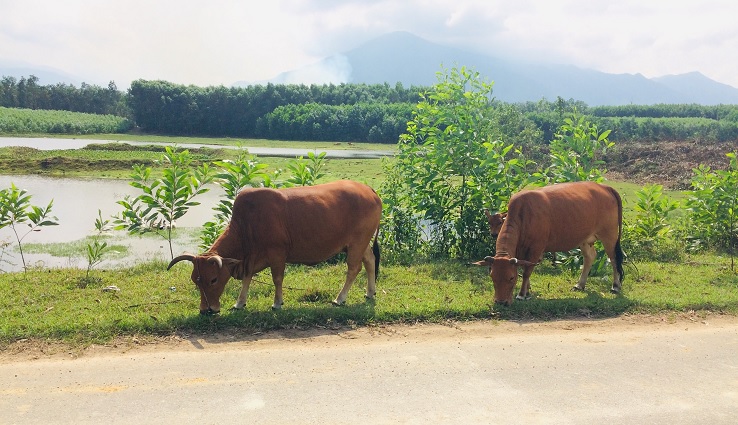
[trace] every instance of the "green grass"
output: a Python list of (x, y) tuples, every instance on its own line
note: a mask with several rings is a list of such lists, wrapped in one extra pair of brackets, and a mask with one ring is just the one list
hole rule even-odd
[(88, 244), (93, 244), (95, 239), (108, 244), (104, 255), (104, 259), (121, 259), (126, 257), (130, 254), (128, 245), (118, 243), (116, 244), (114, 239), (105, 235), (100, 236), (89, 236), (84, 239), (69, 242), (55, 243), (27, 243), (23, 245), (23, 251), (27, 254), (48, 254), (55, 257), (70, 258), (86, 258)]
[[(382, 267), (376, 301), (366, 301), (363, 297), (365, 283), (363, 272), (350, 292), (347, 307), (334, 307), (329, 303), (339, 291), (345, 271), (343, 263), (316, 267), (292, 266), (288, 270), (284, 285), (285, 306), (279, 311), (272, 311), (273, 287), (268, 271), (259, 274), (252, 286), (246, 311), (227, 311), (238, 295), (240, 284), (232, 279), (221, 299), (223, 311), (219, 316), (205, 317), (199, 315), (199, 294), (189, 278), (191, 267), (184, 263), (167, 272), (165, 263), (154, 262), (124, 269), (93, 270), (85, 288), (80, 285), (85, 271), (72, 269), (40, 270), (0, 275), (0, 308), (4, 313), (0, 325), (0, 349), (19, 339), (30, 338), (60, 340), (74, 344), (101, 343), (117, 337), (135, 335), (166, 335), (176, 332), (196, 333), (229, 330), (252, 332), (276, 329), (396, 323), (435, 322), (489, 318), (507, 320), (528, 319), (547, 320), (588, 317), (609, 317), (623, 314), (704, 311), (738, 315), (738, 274), (727, 269), (730, 260), (714, 255), (693, 256), (683, 264), (642, 263), (627, 269), (623, 294), (609, 294), (610, 279), (590, 278), (586, 292), (571, 292), (576, 277), (546, 265), (539, 266), (532, 278), (533, 299), (507, 307), (492, 305), (492, 285), (485, 269), (454, 262)], [(106, 292), (103, 288), (116, 285), (121, 291)]]

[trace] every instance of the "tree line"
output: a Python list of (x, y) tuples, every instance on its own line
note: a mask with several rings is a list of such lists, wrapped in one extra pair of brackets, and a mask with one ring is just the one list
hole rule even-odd
[[(271, 84), (240, 87), (182, 85), (165, 81), (135, 80), (126, 92), (119, 91), (113, 81), (105, 88), (83, 83), (79, 88), (67, 84), (39, 85), (36, 76), (25, 78), (3, 77), (0, 81), (0, 106), (11, 108), (46, 109), (117, 115), (126, 118), (143, 132), (158, 134), (213, 137), (262, 138), (278, 140), (322, 140), (386, 143), (396, 143), (413, 117), (413, 108), (428, 91), (428, 87), (405, 87), (401, 84), (327, 84), (323, 85), (285, 84)], [(618, 142), (692, 140), (700, 142), (726, 142), (738, 140), (738, 105), (659, 104), (655, 105), (589, 106), (578, 100), (561, 98), (511, 104), (497, 101), (493, 101), (500, 109), (513, 109), (524, 127), (537, 129), (537, 135), (524, 135), (533, 145), (546, 145), (553, 137), (566, 115), (575, 112), (586, 116), (599, 127), (612, 129), (611, 140)]]
[(18, 79), (10, 76), (3, 76), (0, 80), (0, 106), (10, 108), (17, 108), (47, 110), (55, 110), (119, 116), (127, 118), (130, 114), (127, 104), (127, 95), (120, 91), (112, 80), (105, 88), (99, 86), (82, 83), (79, 88), (70, 84), (40, 85), (36, 76), (32, 75)]

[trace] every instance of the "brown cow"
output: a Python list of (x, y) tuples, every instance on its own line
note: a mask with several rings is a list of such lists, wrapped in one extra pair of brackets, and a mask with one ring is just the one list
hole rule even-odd
[(611, 292), (620, 293), (624, 272), (622, 266), (624, 256), (620, 243), (622, 228), (622, 201), (617, 191), (610, 187), (593, 182), (559, 183), (535, 190), (527, 190), (517, 193), (510, 199), (507, 216), (497, 239), (495, 257), (488, 257), (472, 264), (488, 266), (495, 290), (494, 302), (509, 305), (512, 301), (512, 295), (517, 279), (517, 267), (524, 267), (523, 280), (517, 299), (529, 299), (530, 276), (545, 252), (567, 251), (579, 246), (584, 258), (583, 270), (574, 290), (584, 290), (588, 274), (596, 255), (594, 243), (597, 239), (602, 242), (613, 268), (613, 283)]
[(184, 259), (193, 262), (192, 280), (198, 286), (201, 295), (200, 314), (217, 314), (220, 310), (220, 297), (230, 278), (242, 279), (242, 288), (233, 309), (244, 309), (253, 275), (270, 267), (275, 289), (273, 309), (280, 309), (283, 303), (282, 285), (286, 264), (317, 264), (340, 252), (346, 252), (348, 269), (344, 285), (333, 304), (344, 305), (350, 288), (364, 264), (368, 280), (366, 298), (373, 298), (376, 291), (375, 281), (379, 266), (379, 249), (377, 237), (382, 208), (381, 200), (373, 189), (361, 183), (345, 180), (313, 186), (281, 189), (249, 188), (240, 191), (234, 202), (232, 219), (225, 230), (208, 251), (200, 255), (185, 254), (172, 259), (166, 270)]
[(493, 237), (497, 237), (500, 231), (506, 217), (508, 213), (497, 213), (492, 215), (489, 210), (485, 208), (484, 212), (488, 220), (490, 231), (490, 235)]

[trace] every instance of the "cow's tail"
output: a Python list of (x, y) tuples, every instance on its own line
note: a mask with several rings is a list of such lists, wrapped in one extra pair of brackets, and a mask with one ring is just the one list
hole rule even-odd
[(378, 279), (379, 275), (380, 261), (380, 245), (379, 247), (378, 239), (379, 227), (378, 227), (374, 237), (374, 243), (373, 241), (372, 251), (374, 255), (375, 259), (375, 280)]
[(615, 189), (611, 188), (610, 189), (617, 202), (618, 208), (618, 218), (619, 232), (617, 240), (615, 246), (615, 256), (616, 268), (620, 276), (620, 280), (621, 286), (624, 279), (624, 271), (623, 267), (624, 257), (624, 253), (621, 246), (621, 241), (623, 226), (623, 207), (622, 200), (618, 192)]

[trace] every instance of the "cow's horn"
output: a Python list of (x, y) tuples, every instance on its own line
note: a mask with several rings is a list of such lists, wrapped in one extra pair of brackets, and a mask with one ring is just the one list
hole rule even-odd
[(514, 257), (512, 258), (510, 258), (510, 263), (515, 264), (519, 263), (518, 262), (518, 259)]
[(208, 258), (208, 262), (213, 262), (217, 263), (219, 269), (221, 269), (223, 265), (222, 259), (219, 255), (215, 255)]
[(494, 257), (490, 256), (486, 256), (484, 259), (485, 262), (493, 263), (494, 261)]
[(167, 268), (168, 271), (172, 266), (181, 261), (185, 260), (189, 261), (194, 262), (195, 258), (196, 257), (192, 254), (184, 254), (174, 258), (169, 264)]

